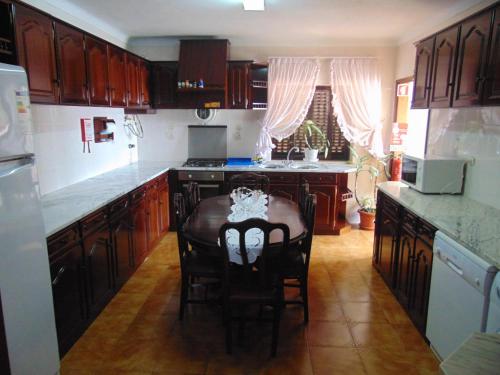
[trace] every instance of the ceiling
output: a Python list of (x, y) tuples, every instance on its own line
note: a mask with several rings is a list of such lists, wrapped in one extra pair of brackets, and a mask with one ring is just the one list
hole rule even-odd
[(202, 36), (211, 36), (230, 39), (233, 45), (318, 46), (345, 44), (376, 43), (382, 45), (395, 45), (415, 35), (417, 30), (432, 27), (481, 2), (481, 0), (266, 0), (266, 12), (244, 12), (240, 0), (143, 0), (139, 1), (109, 0), (65, 0), (72, 8), (79, 7), (83, 14), (89, 14), (128, 37), (170, 36), (175, 37)]

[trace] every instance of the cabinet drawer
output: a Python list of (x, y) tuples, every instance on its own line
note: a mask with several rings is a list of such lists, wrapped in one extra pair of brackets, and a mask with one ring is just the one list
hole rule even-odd
[(311, 184), (332, 185), (336, 185), (337, 183), (337, 174), (333, 173), (332, 174), (322, 173), (305, 173), (303, 174), (302, 175), (302, 180), (303, 182), (307, 182)]
[(49, 259), (51, 259), (67, 249), (72, 247), (80, 241), (80, 236), (77, 224), (74, 224), (51, 236), (47, 240)]
[(81, 223), (82, 237), (84, 238), (90, 234), (108, 225), (107, 221), (108, 217), (107, 211), (103, 209), (96, 212), (81, 220), (80, 225)]
[(143, 186), (142, 186), (130, 193), (130, 196), (131, 204), (136, 204), (140, 201), (145, 198), (146, 192), (146, 188)]
[(109, 213), (110, 217), (115, 217), (120, 216), (127, 213), (130, 203), (130, 201), (128, 196), (124, 196), (113, 202), (108, 206), (109, 210)]
[(380, 206), (385, 213), (396, 219), (398, 219), (400, 212), (400, 208), (401, 206), (396, 202), (383, 193), (380, 193), (379, 196)]
[(434, 239), (435, 233), (437, 230), (435, 227), (428, 223), (420, 219), (417, 228), (417, 234), (419, 238), (432, 247)]
[(269, 173), (265, 174), (269, 177), (271, 185), (272, 184), (278, 183), (281, 184), (295, 184), (299, 182), (299, 174), (297, 173), (291, 173), (275, 172), (273, 173)]
[(412, 212), (405, 211), (403, 215), (402, 221), (402, 225), (403, 225), (405, 229), (414, 233), (415, 232), (417, 228), (418, 218), (415, 214), (411, 213)]

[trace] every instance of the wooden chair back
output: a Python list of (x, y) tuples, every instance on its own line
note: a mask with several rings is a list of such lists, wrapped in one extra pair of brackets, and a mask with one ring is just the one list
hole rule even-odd
[(254, 190), (258, 189), (263, 191), (265, 194), (269, 193), (270, 184), (270, 180), (268, 176), (251, 172), (246, 173), (238, 174), (231, 177), (229, 180), (230, 191), (236, 188), (242, 187), (246, 187)]
[[(226, 237), (226, 232), (231, 229), (238, 231), (239, 249), (243, 263), (242, 267), (242, 287), (246, 287), (250, 288), (255, 287), (254, 282), (253, 272), (258, 272), (258, 278), (259, 286), (264, 289), (270, 287), (269, 283), (272, 279), (271, 271), (276, 272), (276, 268), (271, 267), (271, 262), (276, 259), (279, 264), (279, 259), (283, 257), (288, 250), (290, 238), (289, 228), (286, 224), (280, 223), (270, 223), (262, 219), (253, 218), (237, 223), (227, 223), (222, 226), (219, 232), (219, 236), (224, 262), (224, 275), (225, 285), (229, 286), (231, 267)], [(254, 264), (249, 263), (248, 258), (245, 235), (249, 230), (255, 228), (259, 228), (263, 233), (263, 246), (261, 255), (257, 259), (258, 267), (254, 267)], [(270, 234), (275, 230), (281, 231), (283, 236), (283, 241), (277, 246), (269, 247)]]
[(186, 210), (188, 215), (190, 215), (193, 211), (196, 206), (197, 206), (201, 199), (200, 195), (200, 191), (198, 183), (193, 181), (190, 181), (186, 188), (184, 190), (184, 194), (186, 202)]

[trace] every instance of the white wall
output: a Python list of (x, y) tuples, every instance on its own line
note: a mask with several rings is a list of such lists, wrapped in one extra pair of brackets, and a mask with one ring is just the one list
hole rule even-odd
[[(34, 142), (37, 168), (39, 176), (41, 193), (42, 195), (121, 166), (137, 161), (137, 147), (129, 150), (128, 145), (137, 143), (135, 137), (127, 133), (123, 127), (124, 111), (119, 108), (108, 108), (73, 106), (32, 105), (32, 113), (34, 129)], [(83, 153), (83, 144), (81, 140), (80, 123), (80, 118), (90, 118), (98, 116), (111, 118), (116, 121), (115, 140), (111, 142), (97, 144), (90, 142), (91, 153)]]
[(427, 148), (427, 155), (457, 156), (469, 159), (474, 159), (474, 163), (467, 166), (464, 195), (475, 200), (500, 209), (500, 197), (498, 193), (500, 185), (500, 107), (481, 107), (477, 108), (451, 109), (436, 109), (431, 111)]
[[(194, 117), (194, 110), (158, 110), (156, 115), (139, 115), (144, 131), (144, 138), (138, 140), (139, 160), (154, 161), (185, 161), (188, 157), (188, 125), (197, 125), (202, 123)], [(260, 130), (259, 122), (263, 119), (264, 111), (234, 110), (218, 110), (215, 119), (208, 124), (213, 125), (227, 125), (228, 157), (253, 157), (255, 144)]]

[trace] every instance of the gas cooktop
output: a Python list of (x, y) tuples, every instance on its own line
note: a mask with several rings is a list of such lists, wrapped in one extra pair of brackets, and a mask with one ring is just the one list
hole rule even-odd
[(224, 167), (227, 161), (226, 159), (189, 159), (182, 165), (185, 167)]

